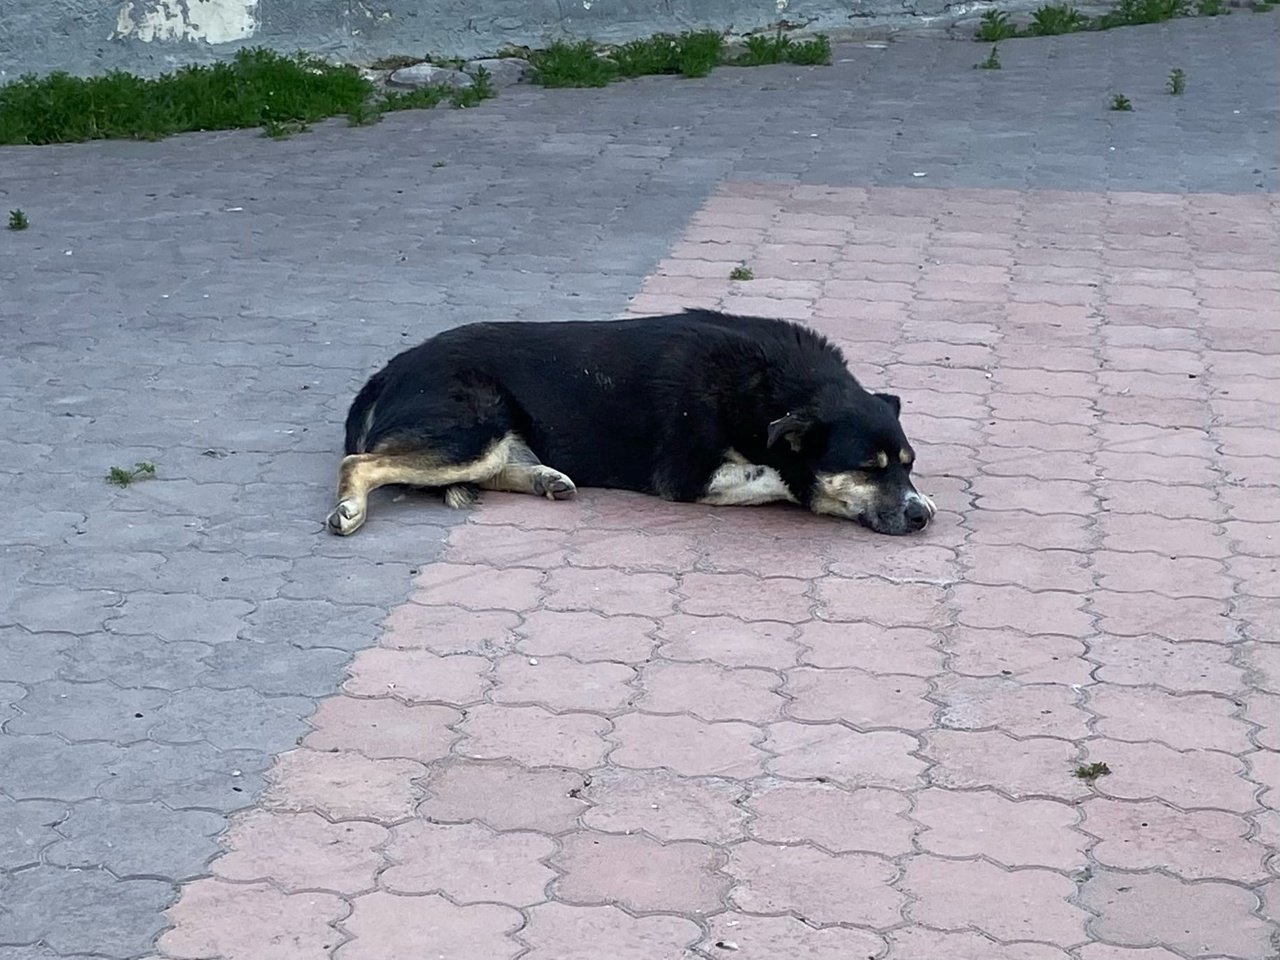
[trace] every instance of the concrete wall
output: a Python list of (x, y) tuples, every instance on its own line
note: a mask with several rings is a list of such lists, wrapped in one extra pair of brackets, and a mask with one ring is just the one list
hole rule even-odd
[(839, 31), (862, 25), (891, 24), (962, 13), (977, 4), (927, 0), (0, 0), (0, 82), (26, 72), (64, 70), (85, 76), (116, 68), (147, 74), (224, 56), (245, 45), (265, 45), (288, 53), (301, 49), (360, 62), (384, 55), (478, 56), (493, 52), (505, 44), (540, 46), (558, 37), (621, 41), (659, 33), (701, 28), (747, 32), (783, 22), (815, 31)]

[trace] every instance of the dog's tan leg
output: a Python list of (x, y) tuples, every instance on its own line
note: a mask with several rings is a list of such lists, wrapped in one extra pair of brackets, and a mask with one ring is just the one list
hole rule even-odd
[(416, 486), (454, 488), (460, 485), (480, 483), (497, 475), (508, 463), (513, 445), (519, 441), (509, 434), (491, 445), (484, 455), (469, 463), (449, 463), (429, 452), (379, 453), (354, 454), (344, 457), (339, 469), (337, 504), (326, 520), (330, 532), (345, 536), (355, 532), (365, 522), (369, 494), (379, 487), (389, 484), (404, 484)]
[(517, 441), (511, 450), (511, 458), (501, 471), (478, 485), (485, 489), (526, 494), (557, 500), (571, 499), (576, 493), (576, 485), (567, 475), (540, 462), (535, 454), (522, 442)]
[(779, 474), (774, 468), (727, 459), (710, 479), (705, 493), (697, 502), (715, 506), (749, 506), (785, 501), (795, 502), (795, 498)]

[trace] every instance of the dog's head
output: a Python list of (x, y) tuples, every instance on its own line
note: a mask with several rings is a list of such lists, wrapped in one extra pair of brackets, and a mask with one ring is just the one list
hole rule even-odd
[(814, 475), (811, 508), (816, 513), (852, 519), (881, 534), (902, 535), (924, 530), (937, 511), (931, 499), (915, 489), (910, 477), (916, 456), (899, 423), (900, 399), (890, 393), (865, 394), (823, 410), (790, 414), (771, 422), (767, 435), (770, 448), (783, 444)]

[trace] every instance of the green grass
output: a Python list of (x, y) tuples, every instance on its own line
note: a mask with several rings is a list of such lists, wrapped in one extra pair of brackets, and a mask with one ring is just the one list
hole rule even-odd
[(28, 229), (30, 224), (27, 215), (20, 209), (16, 209), (9, 212), (8, 223), (8, 229), (18, 231)]
[(734, 281), (749, 281), (754, 279), (754, 273), (752, 269), (744, 265), (735, 267), (730, 271), (729, 278)]
[(41, 78), (28, 74), (0, 88), (0, 145), (75, 142), (99, 139), (158, 139), (181, 132), (261, 127), (267, 137), (283, 138), (305, 131), (310, 123), (346, 114), (353, 126), (376, 122), (384, 110), (433, 105), (447, 100), (462, 108), (494, 95), (487, 78), (476, 77), (474, 87), (456, 91), (434, 88), (378, 100), (374, 86), (352, 66), (335, 66), (301, 54), (291, 57), (260, 48), (239, 51), (231, 62), (189, 66), (151, 79), (120, 72), (85, 79), (58, 72)]
[(558, 41), (544, 50), (529, 52), (534, 82), (549, 87), (601, 87), (622, 79), (650, 75), (706, 76), (715, 66), (753, 66), (782, 63), (805, 65), (823, 65), (831, 63), (830, 43), (824, 36), (798, 42), (780, 33), (771, 37), (749, 37), (742, 52), (734, 54), (727, 52), (722, 35), (712, 32), (694, 32), (680, 35), (661, 35), (631, 42), (612, 48), (603, 48), (589, 41), (575, 42)]
[(1074, 772), (1074, 776), (1079, 779), (1091, 784), (1101, 777), (1111, 774), (1109, 766), (1104, 762), (1094, 762), (1089, 764), (1078, 766)]
[(154, 478), (156, 474), (156, 469), (154, 465), (148, 462), (137, 462), (132, 469), (117, 467), (111, 467), (106, 478), (107, 482), (122, 488), (127, 487), (136, 480)]
[(1090, 20), (1074, 7), (1063, 5), (1049, 5), (1038, 7), (1032, 14), (1032, 21), (1026, 29), (1026, 34), (1034, 36), (1051, 36), (1077, 32), (1087, 28)]
[(1166, 84), (1166, 88), (1171, 95), (1181, 95), (1185, 90), (1186, 81), (1185, 72), (1180, 68), (1174, 68), (1171, 72)]
[(1158, 23), (1180, 17), (1215, 16), (1227, 13), (1227, 0), (1120, 0), (1113, 9), (1096, 18), (1090, 18), (1075, 8), (1064, 4), (1045, 4), (1033, 12), (1031, 24), (1020, 30), (1003, 11), (988, 10), (981, 18), (973, 39), (981, 42), (994, 42), (1017, 37), (1058, 35), (1088, 30), (1102, 30), (1122, 26)]
[(1133, 104), (1124, 94), (1118, 93), (1113, 95), (1110, 101), (1110, 110), (1115, 111), (1127, 112), (1133, 110)]

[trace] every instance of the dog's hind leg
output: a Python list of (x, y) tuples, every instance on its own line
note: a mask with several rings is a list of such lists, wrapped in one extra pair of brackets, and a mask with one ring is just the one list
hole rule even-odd
[(573, 481), (564, 473), (541, 463), (537, 456), (524, 443), (517, 441), (512, 447), (509, 461), (498, 473), (478, 484), (482, 489), (528, 494), (555, 500), (571, 499), (576, 493), (576, 487)]
[(337, 504), (327, 518), (327, 527), (333, 533), (345, 536), (355, 532), (365, 522), (370, 492), (386, 484), (400, 484), (451, 489), (480, 484), (501, 472), (510, 460), (512, 449), (520, 441), (512, 434), (508, 433), (490, 444), (483, 454), (471, 461), (451, 462), (429, 451), (379, 452), (347, 455), (342, 461), (339, 470)]

